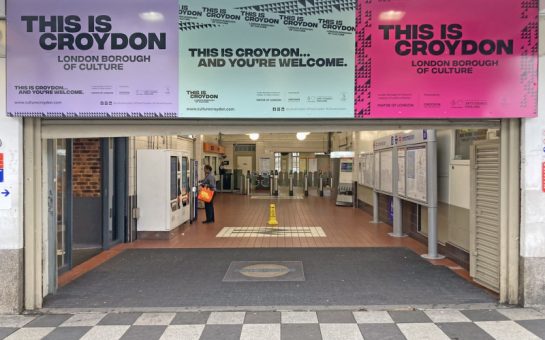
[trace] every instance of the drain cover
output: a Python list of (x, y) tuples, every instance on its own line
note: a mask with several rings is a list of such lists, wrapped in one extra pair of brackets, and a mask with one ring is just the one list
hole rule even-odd
[(305, 281), (302, 261), (232, 261), (223, 279), (223, 282), (236, 282), (259, 281)]

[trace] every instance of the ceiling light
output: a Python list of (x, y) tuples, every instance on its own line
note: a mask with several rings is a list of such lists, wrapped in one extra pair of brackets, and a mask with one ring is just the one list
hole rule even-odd
[(309, 132), (297, 132), (296, 134), (296, 138), (300, 141), (302, 141), (306, 139), (306, 137), (311, 133)]
[(257, 141), (259, 138), (260, 137), (259, 133), (251, 133), (248, 135), (251, 140), (253, 141)]

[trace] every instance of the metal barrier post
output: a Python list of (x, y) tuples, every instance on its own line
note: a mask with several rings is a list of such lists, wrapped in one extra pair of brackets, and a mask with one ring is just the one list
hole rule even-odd
[(290, 175), (289, 180), (289, 196), (293, 196), (293, 175)]
[(304, 195), (307, 196), (308, 196), (309, 192), (308, 194), (308, 176), (306, 172), (304, 175)]
[(241, 174), (240, 177), (239, 188), (239, 192), (241, 195), (245, 194), (245, 178), (244, 174)]
[(273, 178), (273, 189), (274, 187), (273, 194), (274, 196), (278, 196), (278, 179), (279, 175), (277, 170), (275, 170)]
[(251, 174), (248, 174), (247, 178), (246, 179), (246, 195), (250, 196), (251, 194), (251, 187), (252, 183)]
[(272, 170), (269, 174), (269, 182), (270, 192), (270, 196), (273, 196), (274, 194), (274, 176)]
[(322, 197), (324, 196), (323, 183), (323, 178), (324, 177), (320, 176), (319, 181), (319, 196)]

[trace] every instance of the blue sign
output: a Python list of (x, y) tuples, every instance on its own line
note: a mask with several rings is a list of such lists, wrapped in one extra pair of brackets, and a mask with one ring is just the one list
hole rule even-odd
[(0, 168), (0, 183), (3, 183), (4, 181), (4, 169), (2, 168)]

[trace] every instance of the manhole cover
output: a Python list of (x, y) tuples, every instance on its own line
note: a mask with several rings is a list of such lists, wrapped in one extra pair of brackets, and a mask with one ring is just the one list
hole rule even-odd
[(282, 276), (288, 274), (290, 271), (288, 267), (282, 265), (274, 264), (269, 264), (265, 263), (263, 264), (257, 264), (246, 266), (239, 270), (240, 273), (245, 276), (257, 278), (270, 278)]
[(223, 279), (224, 282), (264, 281), (305, 281), (303, 266), (301, 261), (232, 261)]

